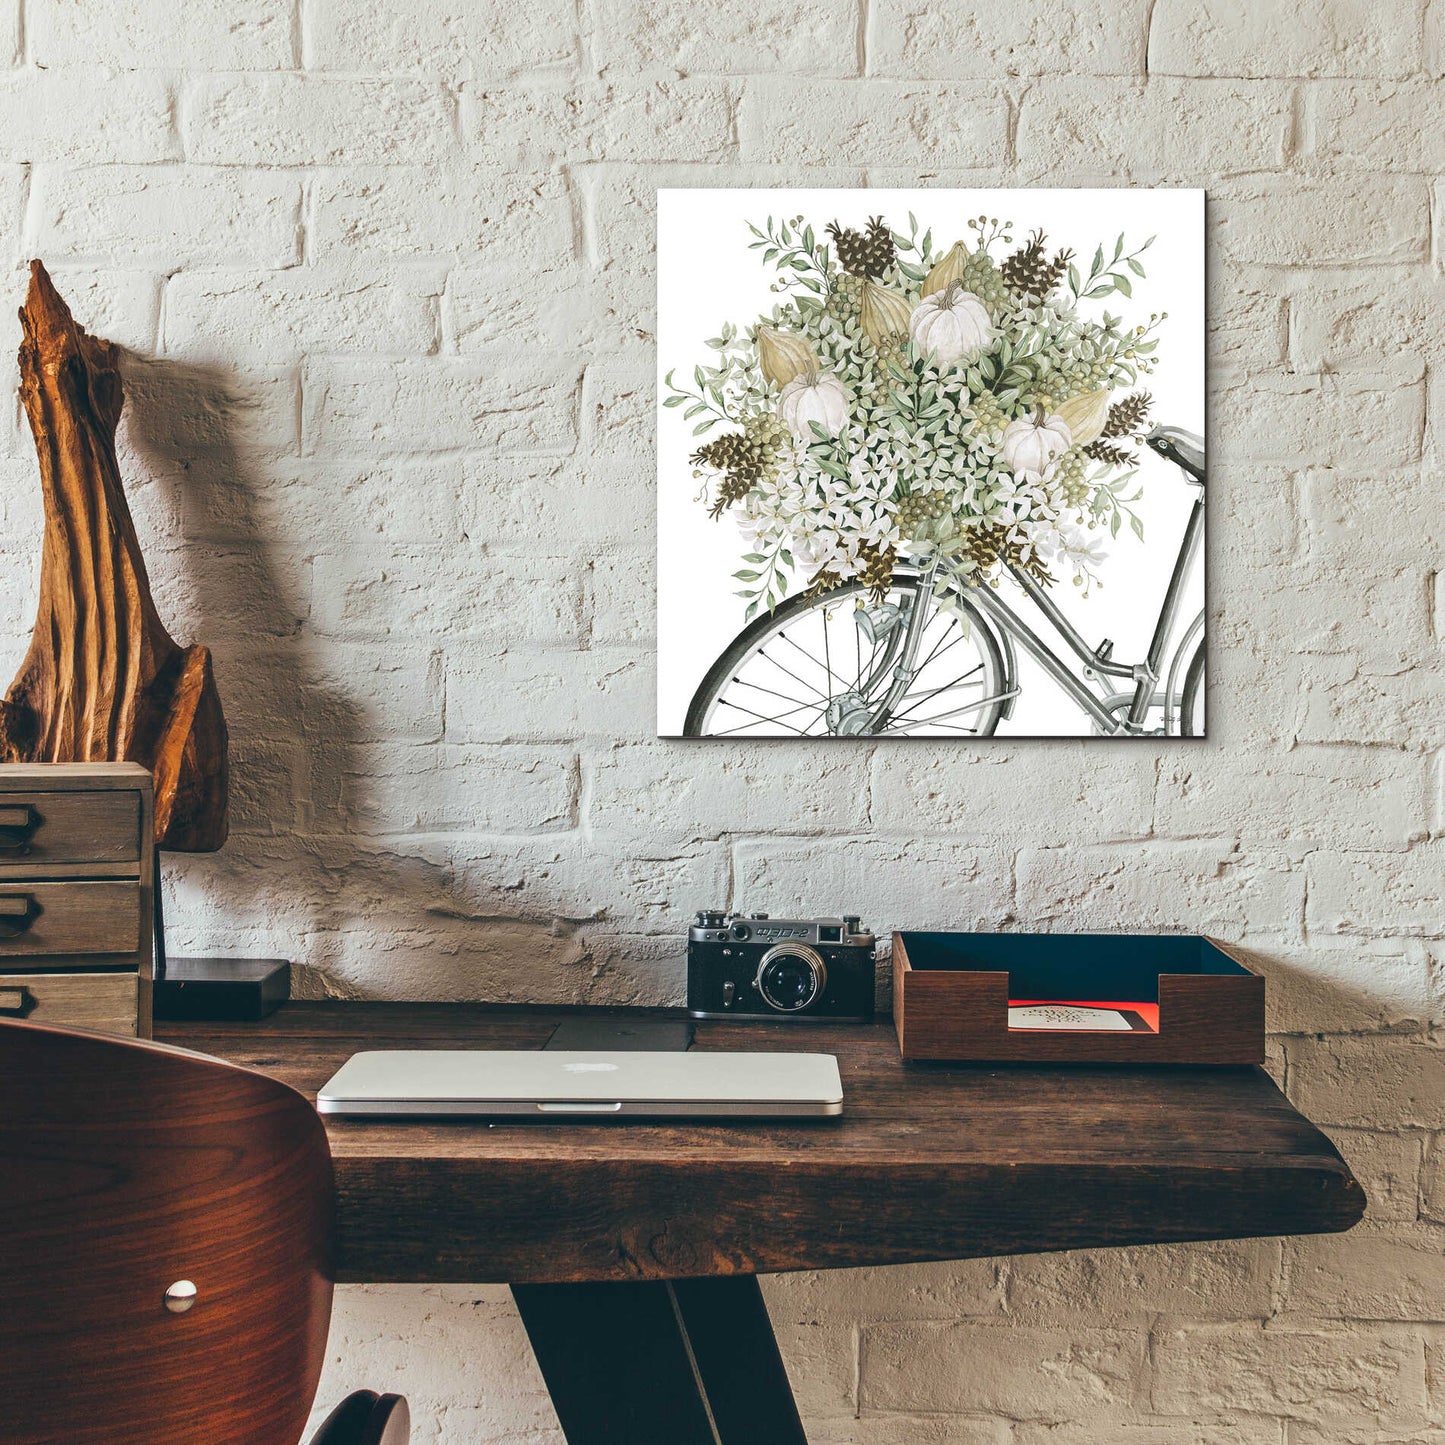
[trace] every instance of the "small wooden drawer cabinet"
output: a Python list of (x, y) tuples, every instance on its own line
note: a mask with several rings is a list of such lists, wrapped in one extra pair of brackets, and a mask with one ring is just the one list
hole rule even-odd
[(153, 795), (151, 773), (137, 764), (0, 765), (0, 1015), (143, 1037), (150, 1036), (154, 903)]

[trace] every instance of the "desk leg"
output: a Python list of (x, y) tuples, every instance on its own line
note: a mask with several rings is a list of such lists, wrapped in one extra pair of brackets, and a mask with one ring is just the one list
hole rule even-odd
[(669, 1282), (596, 1283), (512, 1286), (512, 1291), (569, 1445), (807, 1445), (756, 1277), (738, 1276)]

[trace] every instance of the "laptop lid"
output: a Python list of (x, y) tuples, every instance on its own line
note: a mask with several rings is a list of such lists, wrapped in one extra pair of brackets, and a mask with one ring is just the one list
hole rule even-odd
[(842, 1088), (836, 1060), (832, 1055), (791, 1053), (580, 1051), (420, 1051), (368, 1051), (353, 1056), (318, 1093), (317, 1108), (323, 1114), (356, 1116), (699, 1117), (824, 1117), (842, 1113)]

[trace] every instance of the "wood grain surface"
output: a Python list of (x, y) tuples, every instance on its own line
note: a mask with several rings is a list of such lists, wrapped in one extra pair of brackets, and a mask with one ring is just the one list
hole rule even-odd
[(20, 392), (37, 450), (45, 517), (38, 606), (29, 649), (0, 708), (0, 762), (51, 763), (133, 760), (151, 769), (155, 782), (154, 841), (169, 849), (206, 852), (221, 847), (227, 833), (227, 733), (207, 647), (178, 645), (160, 620), (120, 477), (114, 437), (124, 402), (118, 348), (77, 325), (40, 262), (33, 261), (26, 303), (21, 310)]
[[(323, 1130), (308, 1103), (272, 1080), (166, 1049), (15, 1023), (0, 1023), (0, 1417), (5, 1445), (296, 1445), (309, 1413), (324, 1358), (332, 1292), (327, 1251), (334, 1195)], [(172, 1314), (164, 1305), (166, 1288), (187, 1278), (199, 1291), (189, 1312)]]
[[(338, 1191), (338, 1277), (346, 1280), (512, 1282), (675, 1278), (946, 1259), (1105, 1245), (1345, 1230), (1361, 1218), (1365, 1196), (1336, 1151), (1258, 1068), (1162, 1068), (905, 1065), (887, 1019), (872, 1024), (829, 1026), (698, 1024), (696, 1048), (821, 1050), (837, 1054), (846, 1094), (843, 1118), (793, 1123), (509, 1123), (328, 1120)], [(540, 1048), (570, 1010), (503, 1006), (293, 1003), (259, 1024), (162, 1026), (160, 1037), (264, 1070), (311, 1096), (355, 1050), (384, 1048)]]

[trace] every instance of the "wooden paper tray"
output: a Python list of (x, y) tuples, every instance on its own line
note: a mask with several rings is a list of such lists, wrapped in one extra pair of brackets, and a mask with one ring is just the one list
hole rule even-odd
[[(1014, 934), (906, 932), (893, 934), (894, 1022), (903, 1058), (916, 1060), (1257, 1065), (1264, 1059), (1265, 980), (1222, 942), (1194, 935)], [(1009, 999), (1131, 1001), (1158, 1004), (1158, 1032), (1094, 1032), (1009, 1029)]]

